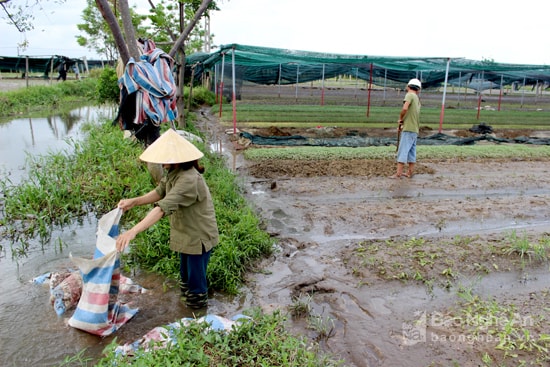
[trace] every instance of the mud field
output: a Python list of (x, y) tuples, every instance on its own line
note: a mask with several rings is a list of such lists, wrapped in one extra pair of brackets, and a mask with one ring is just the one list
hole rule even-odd
[[(506, 350), (495, 348), (499, 340), (467, 328), (461, 312), (476, 306), (472, 300), (493, 301), (500, 305), (514, 305), (515, 314), (522, 320), (546, 320), (550, 318), (550, 275), (548, 262), (539, 260), (530, 249), (521, 255), (510, 244), (520, 241), (534, 242), (546, 236), (550, 219), (550, 162), (513, 160), (419, 160), (414, 178), (388, 179), (395, 169), (394, 160), (365, 160), (318, 162), (271, 161), (260, 164), (246, 161), (242, 154), (245, 148), (219, 124), (216, 117), (206, 112), (200, 115), (199, 128), (206, 133), (213, 146), (221, 146), (228, 163), (242, 181), (245, 196), (263, 220), (262, 226), (277, 240), (277, 251), (250, 271), (241, 297), (233, 302), (219, 294), (210, 299), (209, 311), (230, 315), (250, 306), (259, 306), (267, 313), (279, 308), (289, 314), (288, 325), (290, 331), (317, 341), (323, 350), (343, 360), (346, 366), (366, 367), (381, 366), (486, 366), (548, 365), (548, 360), (535, 362), (536, 354), (524, 348), (506, 356)], [(249, 131), (261, 135), (308, 135), (307, 131), (293, 129)], [(370, 129), (362, 133), (375, 137), (394, 137), (395, 129)], [(496, 131), (497, 137), (531, 136), (531, 131)], [(547, 321), (544, 327), (529, 328), (534, 336), (550, 332)], [(443, 131), (449, 135), (470, 136), (469, 131)], [(332, 136), (347, 135), (348, 131), (336, 129)], [(489, 324), (503, 322), (503, 317), (496, 320), (489, 320)], [(434, 133), (424, 128), (420, 135)]]
[[(224, 141), (228, 161), (242, 179), (247, 198), (263, 219), (266, 230), (277, 240), (279, 250), (250, 273), (247, 284), (252, 304), (258, 304), (267, 312), (280, 308), (297, 316), (289, 317), (289, 329), (318, 341), (324, 350), (343, 359), (348, 366), (483, 366), (482, 359), (489, 357), (498, 365), (517, 365), (520, 360), (531, 362), (529, 352), (521, 352), (514, 358), (505, 356), (504, 351), (495, 349), (496, 340), (472, 335), (456, 321), (458, 313), (465, 308), (464, 293), (504, 305), (513, 305), (522, 317), (549, 317), (550, 279), (547, 262), (520, 256), (509, 249), (514, 235), (535, 241), (545, 235), (550, 217), (550, 167), (548, 161), (480, 160), (419, 161), (414, 178), (388, 179), (395, 169), (394, 160), (322, 162), (271, 161), (260, 164), (246, 161), (242, 156), (242, 147), (218, 125), (214, 116), (203, 114), (203, 125), (211, 139)], [(307, 131), (277, 129), (252, 132), (259, 135), (288, 134), (307, 135)], [(502, 137), (529, 135), (529, 131), (505, 131), (496, 133)], [(394, 130), (371, 130), (369, 136), (393, 136)], [(447, 131), (443, 133), (467, 136), (469, 131)], [(308, 316), (299, 315), (304, 305), (308, 305)], [(441, 319), (454, 322), (436, 322)]]

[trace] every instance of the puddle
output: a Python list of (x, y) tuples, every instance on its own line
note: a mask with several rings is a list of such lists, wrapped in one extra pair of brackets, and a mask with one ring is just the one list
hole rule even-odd
[[(367, 272), (365, 277), (356, 276), (342, 257), (359, 241), (367, 239), (383, 240), (395, 237), (448, 239), (516, 232), (545, 233), (550, 222), (548, 208), (550, 204), (549, 180), (546, 165), (535, 162), (517, 162), (476, 164), (466, 162), (432, 163), (436, 174), (417, 174), (413, 179), (389, 180), (384, 177), (313, 177), (245, 178), (246, 196), (264, 220), (269, 233), (280, 240), (280, 250), (271, 261), (264, 261), (263, 274), (252, 274), (251, 291), (266, 312), (281, 308), (289, 310), (300, 293), (311, 295), (312, 308), (327, 321), (332, 330), (330, 337), (319, 340), (325, 350), (343, 358), (350, 366), (425, 366), (438, 361), (444, 365), (454, 360), (460, 365), (468, 365), (476, 352), (467, 346), (430, 339), (430, 325), (418, 331), (424, 334), (424, 340), (410, 339), (409, 328), (424, 315), (437, 314), (455, 306), (462, 300), (458, 295), (459, 286), (463, 286), (486, 299), (529, 301), (529, 294), (547, 291), (550, 275), (546, 264), (540, 267), (528, 266), (528, 273), (493, 269), (477, 278), (457, 277), (449, 288), (429, 287), (413, 281), (381, 281), (375, 274)], [(317, 333), (307, 320), (293, 320), (290, 327), (296, 332), (316, 337)]]
[[(520, 299), (533, 292), (547, 290), (550, 283), (550, 274), (547, 267), (530, 269), (528, 274), (516, 272), (494, 272), (481, 277), (459, 277), (450, 289), (435, 287), (430, 290), (424, 285), (415, 285), (413, 281), (406, 284), (399, 281), (378, 282), (361, 284), (360, 280), (351, 276), (338, 256), (342, 248), (350, 244), (348, 240), (326, 241), (322, 244), (310, 243), (289, 257), (283, 251), (263, 269), (266, 274), (254, 275), (255, 286), (251, 291), (264, 310), (269, 311), (279, 308), (290, 310), (298, 289), (313, 293), (311, 304), (314, 314), (320, 315), (332, 329), (331, 336), (320, 341), (325, 350), (345, 359), (351, 366), (418, 366), (432, 364), (434, 356), (425, 350), (445, 349), (451, 347), (439, 341), (423, 340), (412, 345), (406, 330), (409, 324), (413, 325), (423, 315), (431, 315), (429, 321), (462, 300), (458, 294), (460, 286), (487, 299), (493, 298), (508, 300)], [(291, 322), (290, 329), (298, 333), (316, 336), (307, 320)], [(311, 281), (313, 286), (303, 286)], [(521, 315), (525, 317), (534, 317), (537, 315)]]

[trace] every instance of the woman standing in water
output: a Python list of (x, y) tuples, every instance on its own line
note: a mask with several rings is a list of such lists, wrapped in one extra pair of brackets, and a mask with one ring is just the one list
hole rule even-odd
[(196, 309), (207, 306), (208, 291), (206, 274), (212, 248), (218, 244), (219, 236), (215, 212), (210, 192), (202, 175), (204, 168), (197, 162), (204, 154), (174, 130), (169, 129), (144, 151), (140, 159), (146, 162), (162, 164), (165, 174), (156, 188), (143, 196), (121, 200), (118, 206), (125, 211), (140, 205), (155, 204), (155, 207), (142, 220), (129, 230), (119, 235), (116, 242), (117, 250), (122, 251), (137, 235), (153, 225), (166, 215), (170, 217), (170, 249), (179, 253), (180, 259), (180, 271), (182, 296), (187, 306)]

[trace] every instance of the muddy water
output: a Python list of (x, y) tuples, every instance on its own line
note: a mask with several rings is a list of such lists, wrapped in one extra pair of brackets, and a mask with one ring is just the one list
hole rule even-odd
[[(320, 211), (329, 210), (330, 205), (321, 207), (320, 202), (331, 201), (332, 195), (287, 200), (279, 193), (272, 193), (256, 184), (254, 190), (249, 191), (268, 224), (268, 230), (280, 237), (280, 251), (270, 260), (265, 262), (264, 273), (253, 274), (251, 285), (258, 301), (266, 311), (291, 306), (300, 293), (313, 293), (311, 304), (315, 313), (330, 321), (329, 326), (333, 328), (329, 338), (320, 340), (325, 349), (346, 360), (348, 365), (361, 367), (384, 366), (427, 366), (435, 360), (460, 361), (458, 365), (466, 365), (460, 351), (468, 348), (454, 343), (445, 342), (427, 329), (420, 329), (424, 337), (421, 341), (411, 341), (406, 331), (422, 317), (433, 312), (439, 312), (459, 302), (458, 287), (462, 286), (476, 294), (507, 300), (546, 290), (550, 281), (549, 268), (530, 269), (528, 275), (515, 272), (490, 274), (481, 278), (459, 278), (451, 289), (434, 288), (431, 292), (424, 286), (418, 286), (410, 282), (405, 284), (398, 281), (382, 283), (355, 278), (340, 256), (344, 250), (361, 238), (380, 238), (380, 231), (374, 231), (367, 222), (360, 230), (356, 222), (333, 225), (328, 233), (319, 222), (308, 223), (301, 208), (313, 208)], [(539, 218), (535, 220), (515, 221), (487, 220), (482, 223), (469, 219), (447, 225), (444, 230), (449, 235), (463, 235), (522, 228), (544, 231), (548, 228), (548, 219)], [(415, 235), (429, 236), (439, 233), (431, 224), (423, 223), (414, 227)], [(318, 335), (303, 319), (293, 325), (295, 332), (309, 334), (312, 338)], [(391, 229), (384, 231), (385, 235), (398, 234), (399, 230)], [(352, 202), (369, 205), (357, 197)]]
[[(362, 284), (341, 266), (343, 261), (338, 255), (342, 249), (351, 244), (348, 240), (310, 242), (307, 247), (295, 249), (292, 243), (283, 246), (273, 262), (266, 263), (263, 274), (254, 274), (252, 291), (263, 309), (268, 312), (278, 308), (289, 309), (300, 292), (313, 292), (311, 303), (313, 313), (330, 322), (325, 323), (332, 329), (329, 338), (319, 340), (324, 349), (345, 360), (348, 366), (368, 367), (377, 366), (426, 366), (435, 361), (459, 359), (460, 350), (452, 351), (448, 348), (463, 348), (455, 343), (445, 343), (437, 339), (430, 340), (430, 336), (417, 343), (412, 343), (406, 333), (406, 325), (414, 325), (423, 315), (440, 312), (460, 301), (457, 291), (458, 285), (466, 287), (476, 294), (509, 300), (527, 294), (547, 289), (550, 279), (550, 275), (547, 268), (531, 270), (527, 279), (520, 273), (494, 273), (481, 279), (471, 278), (457, 279), (457, 286), (450, 289), (436, 288), (428, 292), (426, 287), (410, 283), (406, 285), (398, 281), (384, 283)], [(295, 332), (315, 338), (319, 335), (305, 319), (298, 319), (291, 327)]]
[[(74, 355), (83, 349), (87, 349), (86, 356), (93, 358), (100, 357), (103, 349), (115, 336), (124, 341), (134, 341), (154, 327), (168, 323), (183, 317), (192, 317), (192, 313), (181, 304), (174, 284), (158, 276), (144, 273), (125, 274), (148, 290), (142, 295), (124, 295), (124, 300), (140, 310), (136, 317), (111, 337), (100, 338), (69, 327), (67, 322), (72, 313), (68, 311), (65, 315), (58, 317), (49, 303), (49, 285), (36, 285), (30, 282), (34, 277), (53, 271), (62, 271), (75, 268), (69, 258), (69, 253), (74, 256), (90, 258), (95, 247), (96, 217), (90, 216), (80, 224), (74, 224), (53, 232), (51, 243), (44, 244), (32, 243), (28, 257), (14, 261), (9, 258), (9, 249), (0, 260), (0, 327), (2, 331), (0, 338), (1, 351), (0, 358), (0, 366), (56, 366), (67, 356)], [(64, 245), (60, 250), (59, 242)]]
[[(246, 176), (245, 162), (241, 155), (232, 149), (226, 132), (213, 129), (210, 134), (215, 146), (220, 147), (231, 167), (241, 174), (246, 196), (263, 219), (267, 230), (278, 239), (277, 253), (260, 264), (262, 271), (249, 274), (246, 289), (242, 292), (250, 297), (250, 302), (268, 312), (278, 309), (289, 311), (298, 297), (304, 297), (322, 323), (315, 326), (305, 318), (289, 318), (289, 328), (297, 334), (307, 335), (319, 341), (324, 351), (332, 353), (345, 361), (346, 365), (359, 367), (448, 365), (475, 366), (479, 360), (468, 346), (444, 341), (428, 327), (419, 330), (424, 340), (411, 339), (409, 330), (425, 315), (436, 314), (454, 306), (461, 300), (458, 294), (459, 287), (470, 289), (473, 293), (502, 300), (518, 299), (547, 289), (550, 279), (548, 268), (529, 269), (529, 274), (516, 272), (494, 273), (478, 278), (459, 277), (450, 289), (433, 288), (399, 281), (389, 282), (357, 278), (345, 263), (344, 253), (349, 253), (358, 240), (407, 235), (413, 237), (443, 236), (447, 238), (513, 230), (546, 231), (550, 222), (548, 208), (550, 204), (548, 170), (546, 165), (522, 162), (490, 167), (478, 165), (435, 164), (435, 175), (418, 175), (412, 180), (389, 180), (384, 177), (324, 177), (264, 179)], [(328, 330), (330, 337), (319, 337), (320, 327)]]

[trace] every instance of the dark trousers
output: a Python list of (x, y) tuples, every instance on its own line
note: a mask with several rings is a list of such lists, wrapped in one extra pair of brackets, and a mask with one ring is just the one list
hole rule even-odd
[(189, 291), (192, 294), (206, 294), (208, 291), (206, 274), (211, 252), (211, 250), (200, 255), (192, 255), (180, 253), (180, 275), (182, 283), (188, 285)]

